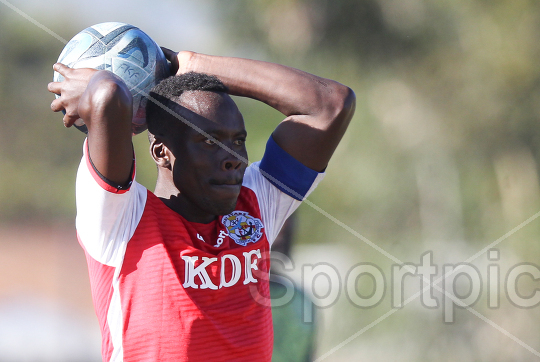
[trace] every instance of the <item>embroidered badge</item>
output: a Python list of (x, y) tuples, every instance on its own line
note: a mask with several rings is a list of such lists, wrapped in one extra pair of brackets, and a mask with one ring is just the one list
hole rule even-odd
[(248, 212), (239, 211), (235, 211), (230, 214), (223, 216), (222, 223), (228, 231), (230, 237), (238, 244), (245, 247), (248, 243), (256, 243), (262, 236), (264, 227), (260, 219), (251, 216)]

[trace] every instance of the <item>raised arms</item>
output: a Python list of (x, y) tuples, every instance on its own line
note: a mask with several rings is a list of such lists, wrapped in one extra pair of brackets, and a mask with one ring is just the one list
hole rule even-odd
[(283, 113), (286, 117), (273, 132), (273, 138), (284, 150), (306, 166), (317, 171), (324, 170), (343, 135), (353, 115), (355, 107), (355, 95), (351, 89), (337, 82), (319, 77), (296, 69), (272, 63), (238, 58), (211, 56), (185, 51), (176, 53), (163, 47), (166, 56), (172, 62), (173, 70), (177, 70), (177, 74), (183, 74), (191, 71), (216, 75), (228, 88), (230, 94), (252, 98), (263, 102)]
[[(164, 49), (166, 55), (173, 65), (173, 71), (181, 74), (193, 71), (217, 76), (228, 88), (230, 94), (252, 98), (264, 102), (287, 116), (273, 132), (273, 138), (284, 150), (306, 166), (317, 171), (324, 170), (343, 135), (353, 115), (355, 107), (355, 95), (351, 89), (337, 82), (319, 77), (296, 69), (272, 63), (239, 58), (212, 56), (185, 51), (178, 53)], [(96, 169), (109, 180), (120, 185), (129, 182), (133, 155), (131, 137), (132, 97), (124, 82), (110, 72), (87, 69), (71, 69), (61, 64), (55, 64), (55, 69), (65, 77), (64, 82), (49, 83), (48, 90), (61, 96), (50, 105), (55, 112), (65, 110), (64, 124), (69, 128), (79, 117), (84, 120), (88, 128), (88, 142), (91, 158)]]
[(51, 82), (48, 86), (48, 90), (61, 96), (52, 102), (51, 107), (54, 112), (65, 110), (64, 123), (65, 127), (71, 127), (78, 118), (82, 118), (87, 126), (88, 130), (88, 145), (91, 159), (96, 169), (109, 180), (119, 185), (125, 185), (130, 179), (130, 173), (133, 161), (133, 152), (131, 140), (132, 96), (124, 82), (112, 73), (107, 71), (98, 71), (91, 69), (71, 69), (59, 63), (54, 65), (54, 69), (64, 76), (65, 80), (61, 82)]

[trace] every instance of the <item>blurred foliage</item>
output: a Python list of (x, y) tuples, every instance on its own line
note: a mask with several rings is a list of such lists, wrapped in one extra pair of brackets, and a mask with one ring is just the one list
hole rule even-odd
[(46, 89), (48, 82), (52, 80), (52, 66), (63, 46), (58, 40), (43, 32), (36, 31), (22, 18), (8, 16), (3, 10), (0, 14), (0, 95), (2, 99), (0, 105), (0, 219), (5, 220), (52, 219), (73, 214), (74, 196), (74, 164), (80, 157), (80, 144), (82, 137), (68, 137), (62, 128), (61, 116), (50, 111), (50, 103), (54, 98)]
[[(357, 112), (349, 133), (331, 163), (328, 176), (315, 197), (334, 216), (359, 230), (366, 230), (378, 240), (397, 242), (405, 235), (415, 236), (421, 229), (418, 173), (423, 164), (447, 162), (456, 178), (457, 194), (449, 196), (460, 199), (457, 212), (464, 228), (463, 235), (472, 240), (495, 236), (503, 231), (499, 182), (493, 164), (501, 155), (524, 149), (533, 155), (535, 169), (539, 159), (540, 132), (536, 124), (540, 115), (540, 45), (536, 38), (540, 25), (540, 3), (532, 1), (349, 0), (333, 1), (322, 0), (254, 1), (235, 0), (222, 5), (223, 22), (229, 25), (229, 38), (237, 52), (258, 54), (270, 60), (283, 62), (345, 83), (356, 91), (358, 99)], [(316, 217), (306, 230), (312, 239), (324, 232), (317, 227), (321, 221)], [(489, 226), (482, 228), (483, 219)]]

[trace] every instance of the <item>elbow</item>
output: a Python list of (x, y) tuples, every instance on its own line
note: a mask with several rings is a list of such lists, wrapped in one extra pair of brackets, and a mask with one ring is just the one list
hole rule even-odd
[(353, 90), (346, 86), (342, 86), (345, 88), (342, 92), (342, 99), (341, 103), (342, 105), (340, 113), (344, 112), (346, 114), (349, 116), (349, 120), (351, 119), (354, 113), (356, 106), (356, 96)]
[[(109, 115), (107, 114), (124, 115), (131, 114), (132, 110), (132, 96), (126, 84), (119, 78), (113, 74), (107, 71), (102, 71), (97, 73), (92, 79), (85, 93), (87, 95), (86, 106), (87, 114), (93, 118), (98, 115)], [(131, 116), (128, 117), (131, 121)]]
[(92, 76), (84, 93), (83, 93), (79, 102), (78, 111), (79, 117), (83, 119), (88, 128), (89, 135), (103, 130), (120, 129), (127, 132), (131, 132), (132, 108), (132, 96), (126, 84), (119, 78), (112, 73), (107, 71), (98, 71)]
[(132, 96), (126, 84), (120, 79), (108, 76), (101, 79), (97, 85), (92, 97), (93, 106), (104, 109), (114, 109), (117, 111), (124, 111), (132, 108)]
[(356, 96), (353, 90), (345, 85), (337, 84), (334, 93), (333, 91), (334, 96), (329, 108), (329, 115), (328, 119), (331, 120), (331, 127), (335, 127), (340, 128), (344, 132), (351, 120), (354, 114), (356, 106)]

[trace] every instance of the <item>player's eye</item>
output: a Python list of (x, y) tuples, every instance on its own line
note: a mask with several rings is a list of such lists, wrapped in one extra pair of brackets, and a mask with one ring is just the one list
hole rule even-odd
[(208, 139), (205, 139), (204, 143), (206, 143), (208, 145), (214, 145), (217, 143), (214, 140), (210, 139), (206, 138)]
[(233, 143), (238, 146), (241, 146), (245, 144), (245, 139), (238, 139), (233, 142)]

